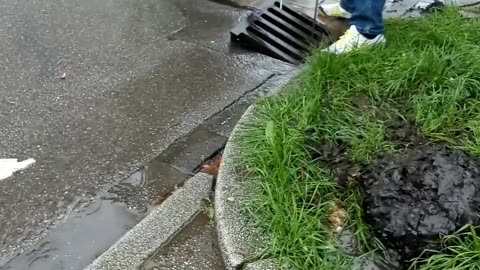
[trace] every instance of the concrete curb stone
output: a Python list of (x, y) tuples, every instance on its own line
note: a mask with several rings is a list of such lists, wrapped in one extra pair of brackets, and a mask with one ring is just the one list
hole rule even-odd
[[(221, 168), (217, 177), (215, 188), (214, 206), (215, 208), (215, 221), (219, 245), (227, 270), (241, 269), (243, 265), (250, 261), (263, 251), (259, 247), (265, 246), (269, 240), (269, 236), (265, 234), (249, 222), (242, 212), (245, 200), (252, 191), (253, 187), (248, 184), (241, 175), (235, 163), (234, 159), (242, 150), (240, 146), (234, 142), (243, 132), (242, 126), (248, 123), (255, 121), (255, 105), (251, 105), (244, 113), (234, 128), (224, 150)], [(301, 66), (291, 70), (289, 73), (279, 75), (276, 79), (271, 81), (265, 87), (266, 96), (270, 96), (278, 94), (284, 87), (301, 73), (305, 66)]]
[(246, 111), (234, 129), (224, 151), (221, 169), (218, 175), (217, 180), (215, 194), (215, 213), (216, 227), (219, 240), (219, 245), (227, 270), (239, 269), (243, 264), (260, 252), (260, 250), (254, 248), (250, 243), (268, 243), (268, 237), (254, 227), (250, 225), (242, 212), (243, 203), (247, 196), (250, 190), (248, 183), (241, 178), (233, 159), (242, 151), (234, 141), (241, 133), (241, 125), (254, 120), (254, 105), (251, 105)]
[(179, 231), (195, 217), (197, 213), (203, 209), (204, 205), (204, 199), (208, 199), (211, 193), (212, 182), (213, 180), (210, 175), (199, 173), (185, 182), (185, 185), (173, 194), (126, 234), (108, 250), (93, 262), (86, 270), (113, 270), (138, 269), (146, 259), (158, 249), (164, 245)]

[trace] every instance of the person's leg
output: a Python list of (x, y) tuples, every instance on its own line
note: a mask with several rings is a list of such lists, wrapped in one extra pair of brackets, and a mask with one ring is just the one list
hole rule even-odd
[(357, 5), (359, 4), (355, 3), (359, 1), (351, 0), (341, 0), (340, 3), (340, 7), (346, 11), (351, 14), (355, 8), (356, 4)]
[(383, 10), (386, 0), (343, 0), (340, 5), (343, 9), (347, 9), (351, 10), (350, 22), (351, 26), (339, 39), (324, 51), (337, 54), (344, 53), (360, 48), (385, 43), (384, 33)]
[(346, 10), (351, 13), (350, 21), (352, 25), (355, 25), (357, 29), (360, 33), (368, 38), (372, 38), (384, 33), (384, 27), (383, 14), (382, 14), (385, 4), (386, 0), (343, 0), (346, 2), (343, 8), (351, 8), (351, 10)]

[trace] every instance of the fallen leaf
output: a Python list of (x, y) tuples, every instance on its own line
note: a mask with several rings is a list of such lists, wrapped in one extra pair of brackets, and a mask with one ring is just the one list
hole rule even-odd
[(220, 155), (219, 155), (212, 164), (206, 164), (202, 165), (200, 172), (208, 174), (213, 175), (217, 175), (219, 171), (222, 160), (222, 156)]

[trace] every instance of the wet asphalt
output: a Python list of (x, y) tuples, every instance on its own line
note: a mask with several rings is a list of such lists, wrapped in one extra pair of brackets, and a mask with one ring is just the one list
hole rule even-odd
[[(229, 46), (229, 31), (245, 13), (235, 3), (248, 4), (251, 0), (214, 1), (198, 0), (19, 0), (0, 2), (0, 158), (33, 158), (37, 160), (34, 166), (0, 182), (0, 269), (83, 269), (147, 214), (152, 203), (158, 203), (189, 176), (194, 164), (208, 151), (214, 151), (225, 142), (228, 132), (224, 130), (232, 113), (237, 120), (248, 103), (230, 106), (277, 73), (291, 68), (278, 61)], [(169, 148), (174, 141), (188, 134), (215, 113), (218, 122), (196, 130), (188, 140)], [(396, 1), (387, 15), (394, 16), (411, 8), (415, 0)], [(176, 248), (176, 241), (168, 250), (149, 261), (156, 268), (160, 258), (173, 258)], [(194, 239), (203, 232), (197, 230), (184, 237)], [(197, 149), (194, 154), (186, 151), (185, 146)], [(191, 242), (208, 245), (210, 240)], [(182, 164), (189, 159), (195, 159), (194, 163)], [(217, 2), (229, 2), (234, 4), (221, 5)], [(190, 264), (190, 258), (179, 258)], [(161, 158), (166, 149), (169, 156)]]
[[(57, 269), (79, 269), (85, 266), (145, 215), (147, 211), (120, 207), (119, 203), (134, 204), (144, 195), (130, 196), (128, 202), (122, 201), (122, 195), (113, 201), (98, 201), (98, 197), (109, 197), (112, 187), (129, 180), (132, 173), (165, 150), (170, 144), (259, 85), (286, 66), (277, 60), (229, 47), (229, 31), (245, 12), (240, 9), (202, 0), (193, 1), (187, 0), (20, 0), (0, 2), (0, 158), (36, 158), (34, 166), (0, 182), (0, 269), (17, 269), (42, 261), (42, 254), (55, 254), (59, 257), (70, 256), (79, 258), (67, 265), (60, 261)], [(28, 253), (32, 246), (38, 255), (6, 264), (15, 255)], [(99, 250), (83, 259), (78, 250), (91, 250), (94, 246)], [(108, 238), (110, 242), (103, 242), (94, 235), (98, 234)], [(69, 239), (68, 232), (76, 232), (76, 238)], [(144, 185), (142, 180), (138, 181), (130, 186)], [(122, 225), (113, 229), (108, 226), (116, 223)], [(79, 242), (82, 235), (90, 236)], [(95, 225), (104, 222), (104, 227)], [(31, 269), (45, 269), (39, 266)], [(50, 240), (42, 242), (46, 236)]]

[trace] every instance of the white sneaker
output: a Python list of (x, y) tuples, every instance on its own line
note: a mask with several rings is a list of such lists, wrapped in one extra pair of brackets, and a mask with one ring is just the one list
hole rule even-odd
[(376, 45), (385, 44), (386, 40), (383, 34), (376, 37), (372, 39), (367, 39), (366, 37), (359, 33), (356, 26), (352, 25), (345, 33), (344, 35), (339, 38), (339, 40), (334, 43), (329, 47), (322, 51), (335, 54), (340, 54), (349, 52), (356, 49)]
[(325, 15), (332, 16), (337, 16), (346, 18), (350, 18), (351, 14), (349, 12), (342, 8), (340, 4), (338, 3), (335, 4), (328, 4), (320, 5), (321, 11), (322, 9), (325, 14)]

